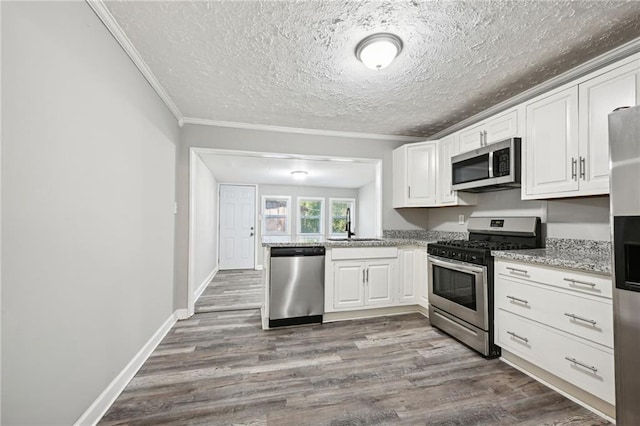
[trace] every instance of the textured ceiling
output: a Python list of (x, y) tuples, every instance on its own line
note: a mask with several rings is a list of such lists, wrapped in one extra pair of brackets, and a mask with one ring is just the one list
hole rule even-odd
[[(193, 2), (171, 1), (106, 1), (106, 5), (184, 116), (191, 118), (327, 130), (414, 136), (428, 136), (517, 94), (640, 35), (640, 2), (610, 1), (414, 1), (199, 1)], [(399, 57), (386, 69), (377, 72), (366, 68), (354, 57), (355, 46), (366, 35), (382, 31), (395, 33), (403, 40), (404, 48)]]
[[(292, 185), (356, 189), (375, 181), (376, 173), (376, 164), (369, 162), (365, 162), (343, 159), (331, 160), (321, 160), (294, 158), (278, 158), (261, 155), (235, 155), (213, 154), (200, 154), (202, 159), (220, 183), (234, 183), (284, 185)], [(295, 180), (290, 172), (296, 170), (308, 171), (308, 175), (302, 180)]]

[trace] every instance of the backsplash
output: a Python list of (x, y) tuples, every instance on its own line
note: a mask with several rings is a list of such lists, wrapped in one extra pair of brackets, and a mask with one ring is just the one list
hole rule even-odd
[(383, 230), (383, 238), (393, 238), (410, 239), (434, 241), (441, 240), (445, 240), (468, 239), (468, 232), (462, 232), (438, 231), (430, 230)]
[(550, 238), (546, 238), (546, 248), (556, 250), (578, 252), (593, 253), (597, 253), (601, 255), (611, 255), (611, 242), (609, 241), (590, 240), (578, 239)]

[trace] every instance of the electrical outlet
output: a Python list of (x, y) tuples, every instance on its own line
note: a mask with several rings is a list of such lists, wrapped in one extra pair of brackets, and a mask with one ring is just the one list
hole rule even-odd
[(462, 225), (465, 223), (465, 218), (463, 214), (460, 214), (458, 217), (458, 223)]

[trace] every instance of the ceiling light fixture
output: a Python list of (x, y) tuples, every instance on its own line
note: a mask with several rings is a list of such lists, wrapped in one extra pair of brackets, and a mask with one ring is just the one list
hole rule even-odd
[(291, 174), (296, 180), (301, 180), (305, 178), (308, 174), (308, 171), (298, 170), (296, 171), (292, 171)]
[(374, 70), (379, 70), (388, 66), (398, 55), (401, 51), (403, 46), (401, 39), (396, 35), (389, 33), (377, 33), (368, 36), (358, 43), (355, 54), (358, 59), (367, 67)]

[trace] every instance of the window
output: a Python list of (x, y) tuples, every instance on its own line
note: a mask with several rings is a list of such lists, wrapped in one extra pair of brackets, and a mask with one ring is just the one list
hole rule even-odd
[(298, 234), (303, 235), (324, 235), (324, 198), (300, 197), (298, 200)]
[(331, 228), (330, 233), (333, 236), (337, 236), (346, 235), (347, 213), (347, 207), (350, 211), (351, 223), (351, 231), (355, 232), (355, 199), (331, 199), (330, 201)]
[(262, 196), (262, 206), (263, 224), (262, 231), (263, 235), (290, 235), (290, 207), (291, 197), (285, 196)]

